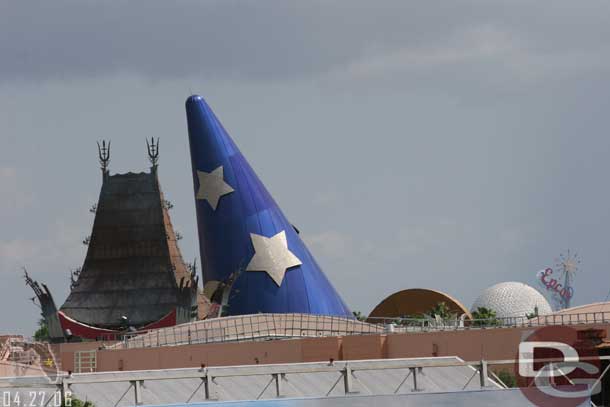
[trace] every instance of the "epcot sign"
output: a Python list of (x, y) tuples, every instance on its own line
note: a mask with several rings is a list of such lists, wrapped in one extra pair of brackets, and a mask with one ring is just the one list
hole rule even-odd
[(556, 278), (554, 278), (553, 273), (554, 273), (552, 268), (547, 268), (542, 270), (537, 273), (537, 278), (542, 286), (549, 292), (551, 296), (554, 300), (558, 299), (558, 304), (569, 304), (572, 297), (573, 297), (574, 291), (573, 287), (564, 285)]
[(543, 284), (548, 288), (546, 289), (552, 290), (560, 295), (560, 296), (568, 301), (573, 297), (573, 288), (568, 286), (569, 287), (564, 287), (557, 279), (551, 278), (553, 271), (550, 267), (544, 270), (541, 276), (541, 280)]

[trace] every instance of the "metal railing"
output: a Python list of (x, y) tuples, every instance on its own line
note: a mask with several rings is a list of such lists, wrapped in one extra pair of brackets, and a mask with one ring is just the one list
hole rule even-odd
[(123, 335), (120, 341), (111, 348), (138, 348), (172, 346), (193, 344), (248, 341), (310, 337), (344, 336), (389, 333), (409, 333), (456, 330), (539, 327), (557, 325), (606, 324), (610, 323), (610, 312), (595, 312), (596, 313), (561, 314), (538, 316), (533, 318), (519, 317), (483, 319), (399, 318), (369, 318), (365, 321), (340, 317), (304, 314), (258, 314), (210, 319), (149, 331), (141, 331)]
[(386, 325), (390, 324), (394, 325), (397, 331), (415, 331), (461, 329), (492, 328), (539, 327), (557, 325), (601, 324), (610, 323), (610, 312), (591, 312), (587, 313), (559, 314), (544, 315), (531, 317), (524, 316), (481, 319), (469, 319), (451, 318), (447, 319), (417, 318), (384, 318), (370, 317), (365, 320), (370, 323)]
[[(64, 399), (71, 394), (73, 385), (86, 392), (82, 386), (115, 383), (124, 383), (129, 387), (113, 405), (118, 405), (131, 390), (135, 405), (142, 405), (144, 384), (170, 380), (201, 379), (193, 384), (192, 392), (180, 392), (184, 400), (173, 400), (174, 403), (189, 403), (199, 391), (205, 401), (219, 400), (218, 395), (222, 390), (222, 379), (264, 377), (269, 379), (256, 382), (259, 386), (257, 399), (266, 399), (288, 397), (294, 397), (288, 389), (296, 390), (295, 386), (290, 386), (290, 378), (306, 374), (335, 373), (337, 379), (325, 382), (328, 388), (317, 389), (327, 396), (337, 390), (347, 396), (357, 393), (356, 384), (370, 394), (403, 394), (425, 390), (418, 381), (422, 377), (430, 379), (429, 369), (457, 367), (471, 367), (470, 371), (464, 377), (463, 391), (477, 378), (471, 388), (508, 388), (489, 367), (509, 366), (514, 367), (518, 360), (491, 360), (463, 361), (457, 358), (442, 357), (422, 359), (391, 359), (352, 361), (338, 361), (286, 364), (221, 367), (209, 367), (180, 369), (64, 375), (58, 377), (52, 382), (45, 378), (8, 378), (0, 379), (0, 389), (46, 388), (55, 390)], [(362, 372), (397, 370), (404, 370), (401, 380), (392, 385), (391, 393), (372, 390), (363, 380)], [(535, 359), (537, 363), (553, 364), (557, 362), (567, 366), (574, 362), (568, 362), (561, 359)], [(609, 370), (607, 366), (590, 389), (595, 389)], [(581, 361), (592, 359), (610, 361), (610, 355), (596, 358), (580, 358)], [(301, 397), (312, 396), (301, 391), (297, 396)]]
[(340, 317), (303, 314), (254, 314), (241, 316), (210, 319), (149, 331), (132, 333), (123, 336), (123, 341), (111, 347), (116, 348), (133, 348), (171, 346), (191, 344), (280, 339), (304, 337), (342, 336), (381, 333), (386, 329), (383, 325), (371, 324), (358, 320)]
[(9, 342), (7, 339), (5, 342), (0, 343), (0, 361), (1, 361), (5, 360), (8, 356), (10, 351), (10, 347)]

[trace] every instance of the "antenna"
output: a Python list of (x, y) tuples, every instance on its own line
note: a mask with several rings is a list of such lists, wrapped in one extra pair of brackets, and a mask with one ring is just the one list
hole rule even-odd
[(571, 253), (569, 248), (566, 255), (562, 254), (556, 260), (556, 268), (561, 272), (561, 276), (563, 279), (563, 285), (564, 289), (570, 291), (570, 295), (566, 297), (562, 297), (562, 304), (564, 308), (569, 308), (572, 294), (573, 294), (573, 288), (572, 284), (574, 279), (575, 274), (579, 271), (579, 267), (581, 262), (580, 258), (576, 252)]
[(151, 163), (153, 168), (156, 168), (158, 163), (159, 151), (159, 138), (157, 138), (156, 143), (154, 137), (151, 137), (151, 139), (150, 144), (147, 138), (146, 141), (148, 154), (150, 163)]
[(110, 141), (108, 141), (108, 145), (106, 145), (106, 141), (102, 139), (102, 144), (101, 144), (97, 141), (99, 160), (103, 174), (106, 175), (108, 171), (108, 166), (110, 159)]

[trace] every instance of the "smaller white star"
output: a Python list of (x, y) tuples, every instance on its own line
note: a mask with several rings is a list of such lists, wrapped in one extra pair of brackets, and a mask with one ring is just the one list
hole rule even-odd
[(224, 181), (224, 171), (222, 166), (216, 167), (216, 169), (209, 173), (197, 170), (197, 174), (199, 182), (199, 189), (196, 195), (196, 199), (201, 200), (207, 200), (212, 209), (216, 210), (219, 201), (221, 197), (230, 193), (234, 192), (234, 189)]
[(250, 234), (255, 253), (247, 266), (246, 271), (265, 271), (273, 280), (279, 286), (281, 286), (286, 270), (291, 267), (303, 264), (288, 248), (285, 231), (282, 231), (270, 238), (260, 235), (252, 233)]

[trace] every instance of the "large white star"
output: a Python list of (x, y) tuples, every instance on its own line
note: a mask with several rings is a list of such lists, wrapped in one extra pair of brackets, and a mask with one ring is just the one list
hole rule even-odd
[(282, 231), (270, 238), (260, 235), (252, 233), (250, 234), (255, 253), (247, 266), (246, 271), (265, 271), (273, 280), (279, 286), (281, 286), (286, 270), (291, 267), (297, 266), (303, 263), (288, 249), (285, 231)]
[(224, 174), (223, 167), (219, 165), (216, 169), (209, 173), (197, 170), (197, 174), (199, 182), (199, 189), (196, 195), (196, 199), (203, 200), (207, 200), (212, 209), (215, 210), (221, 197), (234, 191), (234, 189), (224, 181)]

